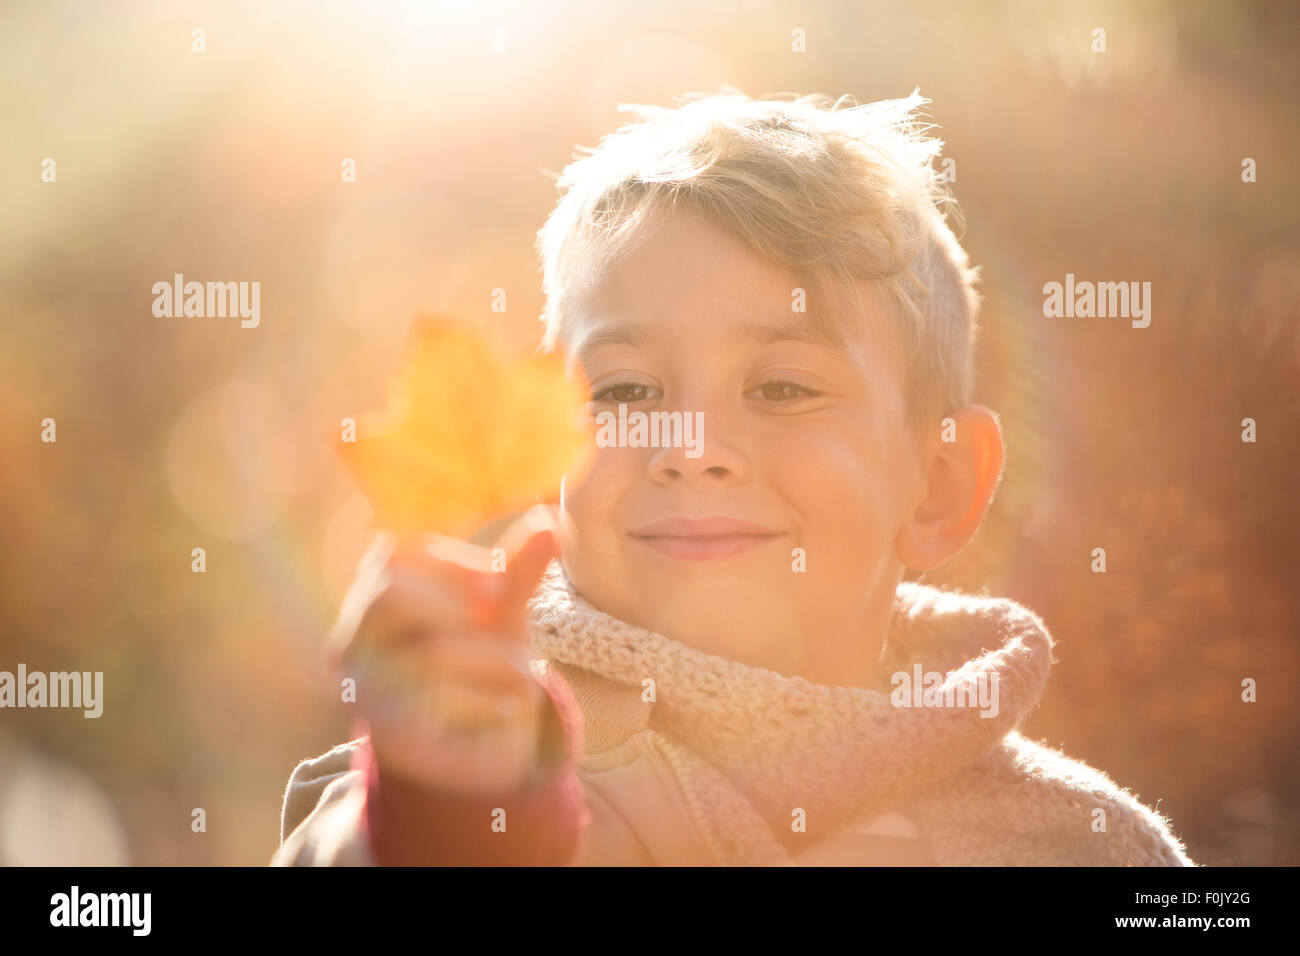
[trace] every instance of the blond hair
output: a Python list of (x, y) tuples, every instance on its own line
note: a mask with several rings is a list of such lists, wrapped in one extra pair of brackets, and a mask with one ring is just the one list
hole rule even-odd
[(599, 274), (590, 262), (612, 265), (633, 246), (630, 240), (653, 210), (674, 209), (680, 201), (736, 234), (758, 253), (799, 272), (807, 285), (809, 319), (828, 341), (843, 346), (845, 325), (860, 330), (866, 315), (855, 279), (877, 280), (899, 324), (907, 365), (908, 419), (918, 425), (969, 402), (978, 295), (973, 287), (977, 276), (946, 220), (957, 208), (932, 164), (944, 143), (925, 134), (934, 127), (921, 121), (920, 108), (931, 102), (915, 90), (909, 97), (859, 105), (848, 95), (833, 102), (825, 94), (755, 100), (726, 85), (718, 94), (686, 94), (674, 108), (619, 103), (618, 110), (636, 112), (641, 119), (603, 137), (597, 149), (581, 148), (556, 182), (562, 196), (536, 237), (546, 303), (541, 317), (546, 325), (540, 350), (550, 352), (565, 335), (565, 302)]

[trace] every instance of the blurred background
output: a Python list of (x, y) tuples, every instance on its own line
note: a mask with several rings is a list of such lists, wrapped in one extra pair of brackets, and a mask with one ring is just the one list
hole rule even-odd
[[(505, 348), (527, 352), (539, 338), (540, 282), (532, 246), (575, 145), (591, 146), (625, 120), (617, 102), (673, 104), (673, 97), (730, 84), (748, 93), (849, 93), (862, 102), (923, 92), (954, 164), (967, 248), (984, 273), (978, 400), (1001, 412), (1009, 452), (1002, 488), (974, 545), (926, 580), (1008, 596), (1034, 607), (1056, 635), (1058, 667), (1025, 732), (1100, 768), (1171, 818), (1198, 864), (1300, 864), (1296, 461), (1300, 446), (1300, 239), (1296, 232), (1300, 16), (1292, 3), (1131, 2), (1066, 4), (673, 0), (637, 3), (7, 2), (0, 16), (0, 107), (6, 120), (0, 186), (0, 669), (104, 671), (104, 716), (89, 721), (73, 710), (0, 710), (0, 863), (265, 864), (276, 849), (282, 789), (295, 763), (348, 738), (348, 716), (318, 665), (320, 645), (369, 533), (369, 509), (332, 451), (341, 419), (380, 408), (413, 312), (447, 311), (483, 325)], [(1151, 281), (1154, 320), (1143, 330), (1122, 319), (1044, 319), (1042, 286), (1070, 272), (1079, 279)], [(154, 318), (152, 285), (178, 273), (195, 280), (261, 281), (261, 325), (242, 329), (238, 319)], [(57, 420), (57, 443), (41, 442), (43, 418)], [(1258, 682), (1258, 702), (1241, 702), (1243, 678)], [(1090, 571), (1095, 547), (1107, 549), (1107, 573)], [(1257, 442), (1240, 440), (1245, 417), (1257, 421)], [(507, 312), (492, 312), (493, 289), (506, 289)], [(1257, 161), (1257, 182), (1242, 182), (1244, 158)], [(206, 572), (190, 570), (197, 547), (206, 549)], [(56, 182), (42, 182), (44, 159), (55, 159)]]

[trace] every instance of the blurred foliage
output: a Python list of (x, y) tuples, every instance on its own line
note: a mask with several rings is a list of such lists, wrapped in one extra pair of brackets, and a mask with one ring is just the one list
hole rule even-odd
[[(88, 834), (84, 860), (262, 864), (275, 848), (281, 791), (293, 763), (345, 739), (348, 716), (322, 678), (317, 652), (368, 534), (368, 509), (330, 449), (342, 419), (380, 407), (412, 314), (421, 309), (470, 317), (507, 348), (531, 349), (542, 302), (532, 244), (575, 144), (591, 145), (622, 122), (616, 102), (672, 103), (673, 96), (730, 83), (749, 93), (851, 93), (862, 102), (923, 91), (955, 163), (967, 246), (984, 277), (978, 400), (1001, 412), (1009, 453), (999, 498), (974, 544), (928, 580), (1017, 598), (1040, 612), (1059, 641), (1052, 686), (1024, 730), (1100, 768), (1169, 814), (1198, 863), (1298, 864), (1296, 507), (1300, 357), (1300, 251), (1297, 247), (1297, 14), (1289, 3), (1175, 2), (1062, 4), (667, 2), (629, 7), (592, 2), (559, 4), (368, 3), (6, 4), (0, 38), (6, 141), (0, 179), (0, 668), (104, 670), (105, 716), (90, 721), (71, 711), (4, 711), (0, 819), (66, 795), (50, 826)], [(1153, 323), (1041, 317), (1042, 285), (1065, 275), (1153, 282)], [(154, 318), (151, 287), (179, 272), (192, 279), (261, 281), (262, 320)], [(32, 841), (0, 844), (0, 862), (68, 859), (68, 840)], [(1239, 702), (1244, 677), (1259, 681), (1259, 703)], [(57, 444), (39, 442), (42, 418), (57, 419)], [(1258, 421), (1258, 443), (1240, 442), (1241, 418)], [(1092, 28), (1107, 30), (1107, 53), (1089, 51)], [(1090, 572), (1094, 547), (1107, 549), (1107, 574)], [(57, 183), (40, 182), (42, 158), (57, 160)], [(1258, 161), (1258, 183), (1240, 181), (1245, 156)], [(357, 160), (357, 183), (340, 181), (344, 157)], [(792, 29), (806, 30), (807, 53), (791, 53)], [(206, 809), (207, 832), (190, 832), (194, 807)], [(490, 311), (494, 289), (507, 290), (507, 313)], [(206, 573), (190, 571), (195, 547), (206, 548)], [(206, 53), (191, 51), (194, 28), (206, 30)]]

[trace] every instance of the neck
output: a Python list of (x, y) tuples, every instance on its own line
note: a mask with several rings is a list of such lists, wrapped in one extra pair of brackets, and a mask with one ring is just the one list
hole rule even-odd
[(836, 622), (827, 620), (816, 621), (812, 627), (817, 639), (808, 642), (809, 653), (791, 676), (798, 676), (816, 684), (867, 689), (875, 688), (881, 676), (881, 663), (892, 618), (895, 590), (891, 589), (884, 599), (875, 596), (856, 612), (852, 619), (836, 626)]

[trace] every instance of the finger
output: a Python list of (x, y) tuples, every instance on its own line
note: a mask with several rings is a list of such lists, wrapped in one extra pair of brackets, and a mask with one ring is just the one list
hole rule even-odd
[(510, 695), (531, 694), (533, 685), (540, 686), (532, 676), (529, 665), (527, 648), (499, 641), (484, 640), (481, 633), (458, 635), (447, 635), (429, 647), (422, 667), (428, 686), (454, 685), (478, 688), (487, 694)]
[(492, 608), (496, 598), (492, 579), (499, 577), (491, 571), (491, 552), (486, 548), (440, 534), (429, 534), (401, 539), (389, 563), (442, 579), (454, 585), (469, 609), (470, 619), (480, 628), (488, 628), (495, 615)]
[(489, 549), (442, 535), (430, 534), (397, 538), (388, 563), (397, 564), (432, 575), (443, 576), (463, 577), (469, 572), (485, 572), (490, 570), (491, 558)]
[(466, 727), (492, 726), (515, 718), (535, 700), (542, 687), (531, 677), (526, 657), (509, 644), (484, 639), (484, 635), (450, 633), (379, 649), (370, 645), (360, 646), (348, 659), (344, 674), (356, 680), (357, 706), (367, 718), (386, 727), (426, 725), (449, 732)]
[(459, 732), (500, 726), (520, 720), (537, 700), (537, 694), (525, 683), (506, 688), (493, 687), (482, 684), (443, 682), (436, 686), (431, 702), (433, 706), (430, 711), (435, 726), (446, 732)]
[(543, 506), (529, 511), (505, 532), (500, 545), (506, 552), (506, 568), (503, 580), (499, 586), (498, 626), (505, 634), (526, 640), (526, 622), (528, 602), (535, 592), (542, 576), (552, 561), (560, 555), (558, 530), (550, 508)]
[(339, 612), (324, 642), (323, 652), (327, 668), (332, 671), (342, 666), (345, 653), (356, 632), (358, 624), (377, 590), (384, 567), (395, 551), (398, 544), (397, 536), (389, 532), (380, 531), (374, 537), (359, 561), (353, 579), (341, 603)]
[(464, 540), (440, 534), (425, 534), (416, 539), (408, 539), (403, 543), (408, 547), (412, 547), (421, 554), (436, 561), (448, 563), (467, 568), (483, 571), (490, 570), (490, 553), (488, 549)]
[(382, 530), (377, 533), (359, 561), (357, 571), (359, 576), (382, 567), (400, 545), (400, 538), (394, 533)]
[(413, 572), (400, 566), (391, 566), (377, 581), (371, 597), (362, 610), (350, 640), (344, 650), (345, 658), (361, 650), (382, 651), (418, 640), (427, 640), (439, 634), (464, 631), (471, 626), (465, 601), (455, 584), (439, 578)]

